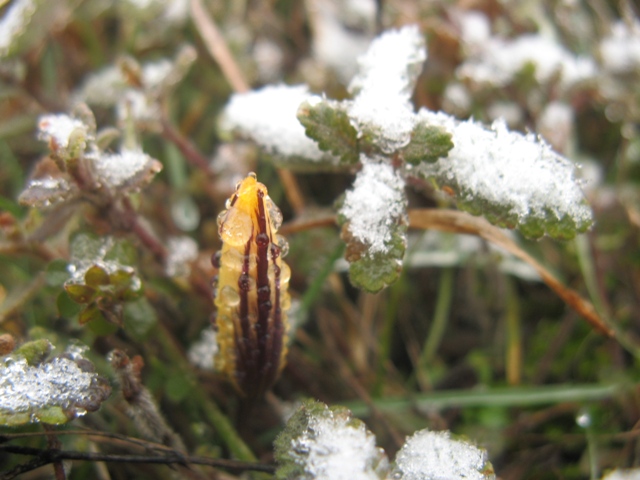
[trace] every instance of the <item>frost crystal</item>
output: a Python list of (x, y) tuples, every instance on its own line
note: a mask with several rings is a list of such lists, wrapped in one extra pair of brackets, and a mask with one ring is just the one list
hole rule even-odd
[(11, 49), (13, 44), (23, 33), (26, 29), (36, 9), (36, 2), (33, 0), (16, 0), (8, 7), (4, 15), (0, 21), (0, 57), (6, 56)]
[(499, 37), (491, 37), (477, 53), (469, 57), (458, 69), (457, 76), (464, 78), (469, 78), (475, 82), (503, 86), (513, 81), (515, 76), (528, 64), (532, 64), (535, 68), (535, 78), (540, 83), (548, 83), (556, 74), (560, 73), (562, 86), (567, 88), (576, 83), (595, 77), (596, 71), (595, 63), (589, 57), (575, 56), (557, 43), (541, 35), (533, 34), (521, 36), (512, 40)]
[(145, 182), (145, 173), (154, 174), (161, 170), (161, 165), (156, 161), (142, 151), (134, 150), (124, 150), (119, 154), (115, 154), (101, 155), (94, 160), (93, 164), (97, 178), (108, 187), (121, 190), (128, 190), (137, 188), (140, 184)]
[(352, 125), (356, 128), (361, 136), (373, 136), (374, 142), (384, 153), (391, 153), (404, 146), (410, 141), (410, 136), (415, 120), (410, 98), (417, 77), (426, 58), (425, 42), (417, 26), (413, 25), (397, 30), (388, 31), (373, 41), (367, 53), (358, 59), (359, 72), (349, 86), (350, 92), (356, 95), (348, 110)]
[(62, 357), (54, 358), (51, 362), (42, 364), (38, 366), (30, 366), (24, 358), (7, 357), (0, 362), (0, 416), (5, 417), (12, 415), (24, 413), (32, 413), (37, 414), (38, 410), (53, 407), (59, 407), (66, 411), (70, 411), (75, 415), (80, 415), (100, 405), (94, 405), (97, 399), (96, 395), (100, 389), (105, 391), (97, 374), (84, 371), (72, 360)]
[(188, 352), (188, 358), (190, 363), (204, 370), (214, 370), (214, 359), (218, 352), (217, 333), (213, 328), (208, 328), (202, 331), (200, 339), (192, 344)]
[(75, 189), (64, 177), (57, 177), (47, 176), (41, 178), (31, 179), (27, 185), (26, 189), (20, 194), (19, 201), (23, 204), (35, 207), (47, 207), (57, 203), (71, 196), (75, 193)]
[(450, 432), (433, 432), (426, 430), (422, 430), (409, 437), (396, 457), (396, 465), (393, 478), (405, 480), (454, 480), (458, 479), (479, 480), (494, 478), (492, 470), (487, 463), (486, 452), (468, 443), (450, 439)]
[(343, 207), (339, 212), (349, 220), (349, 230), (353, 236), (369, 247), (369, 253), (385, 252), (391, 239), (391, 227), (397, 224), (399, 219), (404, 215), (405, 203), (404, 190), (404, 182), (392, 166), (387, 163), (374, 163), (362, 154), (361, 159), (363, 167), (356, 177), (353, 190), (347, 192)]
[(42, 140), (54, 143), (55, 147), (64, 149), (69, 146), (70, 135), (77, 129), (81, 129), (86, 136), (87, 128), (82, 121), (71, 117), (65, 114), (54, 114), (41, 116), (38, 123), (39, 134), (38, 138)]
[(261, 89), (245, 93), (234, 94), (225, 108), (221, 127), (226, 130), (235, 130), (240, 134), (252, 139), (271, 153), (288, 157), (302, 157), (306, 159), (317, 160), (321, 159), (324, 154), (313, 140), (306, 136), (304, 127), (299, 122), (296, 115), (300, 104), (311, 96), (305, 85), (292, 86), (282, 85), (265, 87)]
[(444, 113), (435, 113), (422, 109), (419, 113), (419, 117), (430, 123), (443, 126), (453, 134), (454, 147), (446, 158), (439, 159), (435, 164), (423, 164), (418, 168), (426, 176), (434, 176), (441, 185), (454, 186), (464, 203), (481, 203), (488, 211), (477, 208), (478, 213), (486, 214), (490, 210), (505, 212), (504, 216), (510, 218), (519, 223), (534, 219), (541, 222), (568, 221), (578, 230), (585, 230), (591, 222), (591, 210), (584, 202), (584, 196), (573, 175), (575, 165), (555, 152), (543, 141), (530, 134), (525, 135), (509, 131), (503, 121), (496, 121), (490, 129), (472, 120), (459, 122)]
[(636, 20), (631, 26), (622, 21), (616, 22), (612, 27), (611, 34), (603, 39), (600, 44), (600, 54), (603, 65), (607, 70), (615, 74), (625, 73), (636, 69), (640, 69), (640, 21)]

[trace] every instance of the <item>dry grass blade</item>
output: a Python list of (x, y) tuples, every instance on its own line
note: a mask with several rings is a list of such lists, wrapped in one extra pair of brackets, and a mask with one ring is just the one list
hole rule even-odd
[(249, 86), (236, 62), (219, 30), (208, 13), (207, 13), (201, 0), (191, 0), (191, 17), (209, 52), (219, 65), (225, 77), (232, 87), (235, 92), (245, 92), (249, 90)]
[(606, 325), (600, 317), (591, 303), (582, 297), (575, 291), (565, 286), (546, 268), (521, 248), (498, 228), (493, 226), (482, 218), (472, 216), (466, 213), (452, 210), (421, 209), (409, 210), (409, 219), (410, 227), (418, 229), (435, 229), (443, 231), (476, 235), (503, 248), (530, 265), (536, 270), (546, 284), (566, 303), (584, 318), (601, 334), (611, 337), (615, 336), (614, 331)]

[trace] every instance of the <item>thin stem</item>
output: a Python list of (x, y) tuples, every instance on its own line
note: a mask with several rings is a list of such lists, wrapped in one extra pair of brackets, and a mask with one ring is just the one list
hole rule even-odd
[(507, 340), (506, 357), (505, 361), (506, 365), (506, 374), (509, 385), (519, 385), (521, 380), (522, 360), (522, 341), (519, 304), (517, 295), (510, 279), (505, 277), (507, 290), (506, 301), (506, 318)]
[(434, 315), (432, 324), (419, 360), (419, 368), (421, 369), (429, 365), (433, 360), (443, 337), (449, 317), (453, 294), (454, 269), (451, 266), (443, 269), (441, 273), (440, 282)]

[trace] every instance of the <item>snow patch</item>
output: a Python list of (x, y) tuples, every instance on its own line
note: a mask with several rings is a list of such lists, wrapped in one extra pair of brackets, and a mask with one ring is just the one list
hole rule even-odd
[(344, 204), (340, 211), (349, 221), (349, 230), (354, 237), (369, 246), (368, 250), (370, 254), (386, 251), (391, 240), (392, 226), (398, 223), (398, 219), (404, 215), (406, 204), (404, 193), (404, 181), (389, 163), (377, 162), (361, 154), (362, 169), (356, 176), (353, 189), (347, 192)]

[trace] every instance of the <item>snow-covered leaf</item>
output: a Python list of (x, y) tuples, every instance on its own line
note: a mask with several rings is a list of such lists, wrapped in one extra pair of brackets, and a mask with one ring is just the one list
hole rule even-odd
[(357, 132), (351, 124), (346, 112), (342, 105), (338, 102), (324, 99), (315, 96), (302, 103), (298, 110), (297, 117), (305, 128), (306, 135), (315, 140), (323, 151), (329, 152), (338, 157), (346, 164), (354, 164), (358, 162)]
[(27, 186), (20, 195), (18, 199), (21, 204), (33, 207), (48, 207), (77, 196), (78, 190), (75, 185), (71, 183), (64, 177), (48, 175), (44, 177), (31, 179), (28, 183)]
[(102, 154), (93, 160), (93, 165), (95, 172), (96, 180), (105, 186), (120, 193), (127, 193), (139, 190), (142, 187), (150, 183), (154, 176), (162, 170), (162, 164), (140, 150), (124, 150), (117, 154)]
[(364, 168), (358, 173), (352, 190), (348, 191), (339, 212), (339, 220), (342, 226), (342, 237), (347, 244), (346, 258), (350, 263), (350, 277), (353, 284), (370, 292), (378, 291), (395, 281), (400, 272), (406, 244), (406, 208), (407, 202), (404, 192), (404, 181), (391, 165), (383, 161), (370, 159), (362, 155), (361, 160)]
[(44, 363), (34, 364), (26, 359), (23, 352), (20, 348), (12, 354), (0, 359), (0, 424), (13, 426), (39, 422), (54, 424), (65, 423), (88, 412), (97, 410), (110, 393), (111, 389), (106, 380), (93, 372), (93, 365), (78, 353), (71, 351)]
[(335, 165), (335, 160), (321, 150), (316, 142), (305, 134), (305, 129), (297, 117), (298, 109), (302, 103), (310, 98), (311, 94), (305, 85), (289, 86), (285, 85), (265, 86), (258, 90), (233, 95), (225, 108), (220, 124), (221, 130), (235, 133), (252, 140), (268, 152), (287, 165), (297, 166), (318, 167)]
[(451, 439), (449, 432), (435, 432), (422, 429), (406, 440), (402, 448), (397, 454), (392, 478), (402, 480), (484, 480), (495, 479), (493, 468), (487, 460), (487, 455), (485, 451), (469, 443)]
[(422, 109), (418, 115), (420, 119), (432, 124), (442, 126), (452, 133), (454, 146), (447, 156), (432, 164), (422, 164), (411, 171), (427, 178), (433, 178), (439, 186), (451, 188), (456, 194), (457, 204), (463, 209), (473, 214), (485, 216), (490, 222), (502, 227), (517, 228), (526, 236), (536, 238), (546, 234), (557, 239), (567, 239), (587, 230), (592, 222), (592, 213), (574, 176), (574, 164), (555, 152), (542, 140), (533, 135), (509, 131), (503, 122), (497, 121), (489, 128), (471, 120), (461, 122), (443, 113), (435, 113)]
[(64, 114), (52, 114), (41, 116), (38, 123), (38, 138), (47, 142), (52, 153), (65, 161), (76, 159), (83, 153), (92, 134), (91, 128), (80, 119)]
[(410, 99), (416, 81), (426, 57), (425, 41), (417, 26), (413, 25), (396, 30), (389, 30), (374, 40), (366, 53), (358, 59), (359, 71), (350, 84), (349, 91), (356, 96), (348, 105), (348, 113), (352, 124), (358, 132), (361, 142), (387, 154), (393, 153), (409, 143), (414, 125), (415, 117)]
[(298, 410), (288, 422), (284, 430), (275, 441), (275, 456), (279, 466), (275, 477), (281, 480), (378, 480), (385, 478), (388, 468), (388, 461), (383, 451), (375, 446), (375, 437), (360, 420), (353, 418), (350, 411), (343, 407), (330, 408), (321, 402), (307, 400)]

